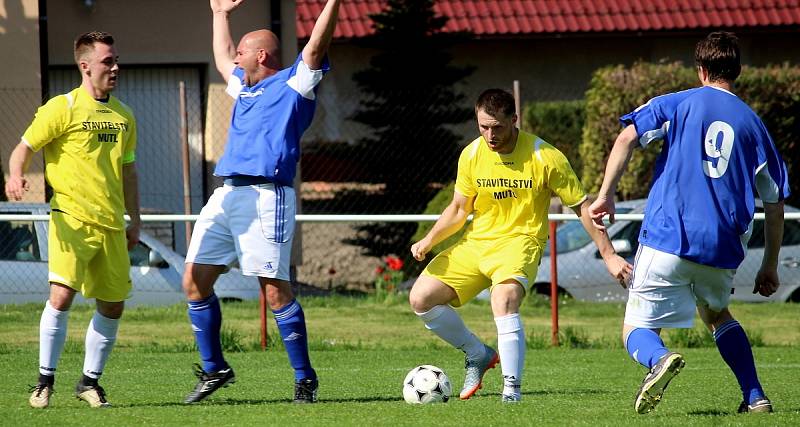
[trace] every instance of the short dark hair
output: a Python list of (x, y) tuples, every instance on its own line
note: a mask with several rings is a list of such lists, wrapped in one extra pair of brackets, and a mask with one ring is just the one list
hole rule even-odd
[(492, 89), (488, 89), (481, 93), (476, 103), (475, 108), (476, 115), (479, 110), (481, 110), (490, 115), (495, 116), (499, 113), (503, 113), (506, 117), (510, 117), (514, 115), (516, 111), (515, 100), (513, 96), (507, 91), (500, 89), (494, 88)]
[(695, 62), (698, 67), (702, 67), (708, 72), (710, 81), (724, 80), (734, 82), (741, 72), (740, 51), (738, 43), (738, 39), (732, 32), (712, 32), (704, 39), (697, 43), (695, 53)]
[(114, 40), (112, 35), (108, 33), (100, 31), (92, 31), (79, 35), (74, 42), (74, 58), (76, 63), (80, 63), (80, 60), (85, 54), (94, 49), (94, 43), (102, 43), (110, 46), (114, 44)]

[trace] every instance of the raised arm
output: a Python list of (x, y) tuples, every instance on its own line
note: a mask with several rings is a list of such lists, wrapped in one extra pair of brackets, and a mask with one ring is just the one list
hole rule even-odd
[(311, 34), (309, 41), (302, 51), (303, 62), (312, 70), (316, 70), (320, 69), (332, 39), (337, 20), (340, 0), (328, 0), (323, 10), (317, 20)]
[(212, 23), (213, 33), (212, 44), (215, 64), (218, 71), (226, 82), (235, 67), (234, 60), (236, 53), (236, 48), (231, 36), (230, 31), (229, 15), (231, 11), (238, 7), (245, 0), (210, 0), (210, 5), (212, 12), (213, 19)]
[(613, 224), (615, 214), (614, 197), (618, 183), (627, 166), (634, 149), (638, 144), (638, 137), (636, 129), (633, 125), (628, 125), (618, 136), (612, 148), (606, 167), (602, 184), (597, 199), (589, 206), (588, 213), (595, 227), (600, 230), (605, 230), (605, 226), (603, 222), (603, 217), (607, 215)]
[(34, 153), (28, 145), (21, 141), (15, 148), (10, 156), (9, 165), (9, 178), (5, 185), (5, 191), (6, 195), (9, 199), (17, 201), (21, 200), (28, 189), (28, 184), (24, 175), (28, 168), (31, 158)]
[(462, 228), (473, 208), (474, 197), (469, 198), (454, 191), (454, 196), (451, 202), (444, 210), (432, 228), (423, 239), (412, 245), (411, 252), (415, 259), (422, 261), (431, 248), (456, 232)]

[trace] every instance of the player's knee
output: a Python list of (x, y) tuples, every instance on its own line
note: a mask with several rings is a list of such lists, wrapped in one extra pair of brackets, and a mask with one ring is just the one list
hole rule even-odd
[(57, 310), (62, 311), (70, 310), (76, 291), (63, 284), (52, 282), (50, 284), (50, 291), (49, 300), (52, 307)]
[(185, 295), (190, 299), (192, 299), (192, 296), (198, 293), (196, 284), (192, 278), (190, 273), (188, 269), (184, 273), (182, 280), (182, 289)]
[(291, 287), (291, 283), (287, 281), (271, 279), (260, 278), (260, 282), (265, 290), (265, 295), (270, 309), (275, 310), (279, 310), (292, 302), (295, 297)]
[(518, 312), (523, 298), (525, 294), (523, 289), (520, 284), (516, 283), (502, 283), (495, 286), (491, 294), (491, 304), (494, 316), (503, 316)]
[(199, 300), (209, 297), (213, 288), (213, 284), (206, 289), (202, 286), (201, 286), (196, 277), (197, 274), (188, 264), (182, 279), (182, 289), (188, 300), (193, 301)]
[(421, 313), (429, 311), (430, 307), (426, 304), (424, 299), (413, 293), (413, 290), (409, 295), (409, 304), (413, 311), (417, 313)]
[(435, 305), (428, 302), (427, 294), (421, 290), (421, 287), (415, 286), (410, 289), (409, 295), (409, 304), (413, 311), (417, 313), (423, 313), (428, 311)]
[(97, 311), (105, 317), (112, 319), (117, 319), (121, 318), (124, 311), (124, 301), (120, 302), (109, 302), (97, 300)]

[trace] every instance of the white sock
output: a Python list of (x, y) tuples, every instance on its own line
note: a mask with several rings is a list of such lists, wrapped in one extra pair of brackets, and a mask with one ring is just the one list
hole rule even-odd
[(482, 342), (466, 327), (461, 318), (451, 306), (447, 305), (437, 305), (427, 312), (423, 313), (416, 313), (424, 322), (426, 327), (449, 344), (465, 352), (468, 359), (473, 360), (484, 357), (485, 352), (485, 348)]
[(64, 347), (67, 331), (69, 311), (61, 311), (54, 309), (48, 300), (42, 314), (40, 322), (40, 333), (39, 370), (40, 374), (54, 376), (60, 356)]
[(112, 319), (104, 316), (96, 311), (87, 330), (85, 345), (85, 358), (83, 372), (87, 377), (97, 379), (102, 375), (104, 367), (115, 343), (119, 324), (119, 319)]
[(495, 317), (495, 321), (498, 333), (498, 350), (501, 363), (501, 368), (504, 379), (503, 395), (520, 395), (521, 381), (521, 376), (524, 368), (525, 346), (525, 338), (522, 323), (518, 312), (500, 317)]

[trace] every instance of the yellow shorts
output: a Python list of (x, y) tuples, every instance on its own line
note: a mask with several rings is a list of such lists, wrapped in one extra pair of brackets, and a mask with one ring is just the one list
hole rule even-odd
[(124, 230), (109, 230), (82, 222), (63, 212), (53, 211), (50, 216), (48, 240), (49, 272), (49, 282), (59, 283), (81, 292), (85, 298), (95, 298), (103, 301), (114, 302), (122, 301), (129, 297), (132, 286), (130, 278), (130, 263), (127, 248), (127, 240)]
[(469, 301), (483, 290), (509, 279), (513, 279), (520, 283), (526, 290), (530, 281), (534, 280), (537, 274), (538, 266), (542, 253), (542, 244), (535, 238), (528, 236), (517, 236), (487, 241), (481, 240), (462, 240), (439, 254), (430, 262), (422, 274), (438, 279), (456, 291), (457, 298), (449, 303), (457, 308)]

